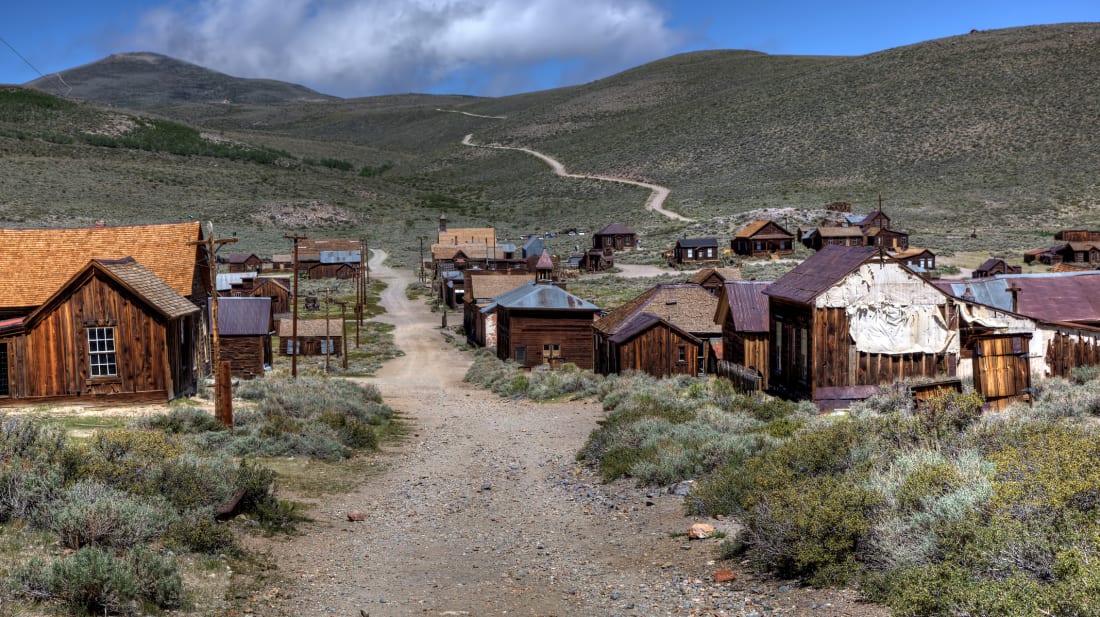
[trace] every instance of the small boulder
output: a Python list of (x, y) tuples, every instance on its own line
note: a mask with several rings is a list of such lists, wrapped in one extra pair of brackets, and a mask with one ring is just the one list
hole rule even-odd
[(706, 523), (697, 523), (690, 526), (687, 533), (689, 539), (705, 539), (715, 532), (714, 526)]
[(725, 583), (737, 580), (737, 575), (733, 571), (726, 569), (714, 571), (713, 578), (716, 583)]
[(365, 512), (356, 510), (357, 511), (348, 511), (346, 514), (347, 520), (353, 522), (361, 522), (365, 520), (366, 516)]

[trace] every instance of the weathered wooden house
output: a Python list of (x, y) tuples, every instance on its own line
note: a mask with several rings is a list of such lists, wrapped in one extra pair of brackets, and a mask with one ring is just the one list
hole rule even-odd
[(823, 226), (806, 232), (802, 240), (804, 245), (814, 250), (820, 250), (826, 246), (862, 246), (866, 244), (863, 232), (859, 227), (847, 226)]
[(291, 272), (293, 269), (293, 254), (273, 254), (271, 260), (271, 270), (275, 272)]
[(888, 252), (888, 255), (893, 259), (904, 264), (915, 271), (924, 274), (936, 269), (936, 256), (931, 250), (923, 248), (911, 247), (905, 250)]
[(1055, 248), (1053, 252), (1058, 256), (1058, 261), (1062, 263), (1093, 264), (1100, 264), (1100, 243), (1084, 242), (1078, 242), (1069, 242), (1062, 246)]
[(344, 321), (340, 319), (299, 319), (297, 327), (297, 349), (293, 344), (293, 319), (281, 319), (278, 323), (279, 349), (281, 355), (294, 355), (295, 348), (301, 356), (326, 355), (341, 355), (342, 349)]
[(1062, 230), (1054, 234), (1054, 239), (1061, 242), (1093, 242), (1100, 243), (1100, 231), (1094, 230)]
[(632, 230), (618, 223), (614, 223), (606, 226), (593, 234), (593, 249), (610, 249), (618, 251), (635, 248), (637, 245), (637, 234)]
[(511, 359), (526, 368), (545, 366), (554, 369), (568, 362), (587, 369), (593, 368), (593, 350), (591, 325), (600, 308), (548, 282), (539, 281), (524, 285), (495, 297), (487, 309), (497, 311), (497, 354), (503, 360)]
[(263, 260), (255, 254), (243, 254), (237, 253), (231, 254), (227, 257), (228, 271), (232, 273), (241, 273), (245, 272), (258, 273), (262, 270)]
[(716, 297), (720, 295), (723, 284), (727, 281), (737, 280), (741, 280), (741, 268), (713, 267), (701, 269), (689, 278), (688, 282), (699, 285)]
[(864, 238), (867, 245), (883, 249), (887, 251), (904, 251), (909, 249), (909, 237), (907, 233), (886, 228), (875, 227), (864, 230)]
[(707, 360), (711, 341), (720, 337), (721, 329), (713, 320), (717, 299), (700, 286), (692, 283), (673, 283), (656, 285), (595, 322), (592, 326), (595, 337), (595, 371), (605, 375), (630, 370), (642, 371), (659, 377), (669, 375), (696, 375), (708, 372)]
[(722, 329), (722, 361), (753, 371), (760, 377), (760, 389), (765, 390), (769, 388), (770, 360), (769, 345), (770, 337), (769, 300), (763, 291), (770, 285), (771, 281), (747, 281), (731, 280), (724, 283), (719, 296), (714, 320)]
[(590, 249), (580, 253), (572, 254), (569, 259), (568, 266), (571, 269), (575, 269), (584, 272), (600, 272), (614, 267), (614, 261), (612, 249)]
[(773, 255), (787, 255), (793, 253), (794, 235), (773, 221), (767, 220), (756, 220), (737, 231), (731, 241), (731, 247), (734, 253), (738, 255), (756, 257), (767, 257)]
[(113, 260), (95, 259), (88, 262), (26, 316), (0, 321), (0, 400), (17, 405), (56, 401), (165, 401), (195, 392), (197, 373), (195, 364), (196, 322), (200, 320), (201, 309), (132, 258)]
[(362, 253), (362, 244), (359, 239), (335, 238), (307, 238), (299, 241), (298, 250), (298, 269), (300, 278), (319, 279), (331, 278), (344, 279), (354, 279), (359, 275)]
[(673, 265), (699, 266), (714, 265), (719, 263), (721, 257), (717, 238), (686, 238), (678, 240), (669, 257), (669, 261)]
[(465, 291), (463, 299), (463, 324), (468, 344), (495, 348), (497, 339), (496, 328), (496, 310), (482, 311), (493, 302), (493, 298), (518, 287), (532, 282), (533, 278), (530, 274), (517, 275), (486, 273), (468, 273), (465, 282)]
[(1022, 267), (1009, 265), (1004, 259), (992, 257), (984, 262), (972, 272), (972, 278), (984, 278), (1008, 274), (1018, 274), (1022, 273)]
[(263, 376), (265, 367), (272, 364), (272, 337), (274, 326), (271, 299), (264, 297), (225, 297), (218, 300), (218, 328), (220, 355), (221, 360), (230, 362), (232, 376), (242, 379), (250, 379)]
[(262, 276), (255, 279), (249, 297), (265, 297), (271, 299), (272, 313), (282, 313), (291, 311), (291, 284), (288, 278)]

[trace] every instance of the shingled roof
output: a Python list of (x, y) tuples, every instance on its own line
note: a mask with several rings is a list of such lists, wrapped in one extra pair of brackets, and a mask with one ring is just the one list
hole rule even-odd
[(801, 263), (775, 282), (763, 292), (769, 296), (806, 304), (873, 257), (879, 252), (876, 247), (864, 246), (846, 247), (829, 244)]
[[(335, 338), (343, 336), (343, 321), (340, 319), (328, 319), (328, 334), (326, 335), (326, 319), (298, 319), (298, 337), (324, 337)], [(278, 329), (278, 335), (283, 338), (288, 338), (292, 337), (293, 327), (293, 319), (280, 319)]]
[(131, 257), (181, 296), (191, 296), (198, 248), (187, 243), (201, 239), (201, 228), (198, 222), (138, 226), (49, 229), (0, 229), (0, 307), (33, 307), (41, 305), (57, 290), (94, 259), (114, 260)]
[(598, 330), (609, 335), (615, 335), (637, 317), (644, 313), (652, 314), (686, 331), (697, 335), (716, 336), (721, 333), (721, 326), (715, 324), (713, 320), (718, 300), (698, 284), (690, 283), (669, 283), (656, 285), (600, 319), (593, 326)]
[(534, 278), (530, 275), (517, 275), (477, 274), (468, 271), (466, 275), (468, 282), (468, 291), (464, 296), (464, 301), (474, 303), (480, 300), (487, 300), (525, 284), (531, 283)]

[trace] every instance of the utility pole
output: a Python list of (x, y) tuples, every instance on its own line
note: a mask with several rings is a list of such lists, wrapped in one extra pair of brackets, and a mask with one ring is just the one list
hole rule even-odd
[(344, 301), (335, 302), (341, 306), (341, 332), (343, 357), (342, 360), (342, 368), (346, 371), (348, 368), (348, 357), (347, 336), (345, 335), (346, 325), (346, 314), (347, 302)]
[(323, 346), (324, 364), (324, 371), (326, 375), (329, 373), (329, 360), (332, 350), (330, 331), (330, 294), (331, 288), (324, 288), (325, 296), (325, 345)]
[(425, 279), (424, 262), (423, 255), (424, 257), (424, 242), (425, 236), (418, 236), (420, 246), (419, 257), (420, 261), (419, 266), (419, 280), (422, 285)]
[[(220, 359), (220, 349), (218, 333), (218, 298), (216, 284), (217, 269), (216, 258), (216, 252), (219, 247), (224, 244), (237, 242), (237, 238), (214, 239), (213, 222), (208, 222), (208, 236), (206, 240), (192, 241), (188, 245), (200, 245), (205, 247), (207, 256), (211, 289), (211, 333), (212, 351), (211, 370), (214, 380), (214, 393), (215, 415), (225, 426), (232, 426), (231, 399), (227, 401), (222, 392), (225, 380)], [(227, 390), (230, 397), (232, 390)]]
[(299, 241), (307, 238), (296, 233), (291, 235), (284, 235), (284, 239), (289, 239), (293, 241), (293, 287), (292, 294), (293, 298), (292, 311), (292, 338), (290, 350), (291, 351), (292, 373), (293, 378), (297, 378), (297, 359), (299, 350), (297, 333), (298, 329), (298, 311), (299, 297), (298, 293), (299, 265)]

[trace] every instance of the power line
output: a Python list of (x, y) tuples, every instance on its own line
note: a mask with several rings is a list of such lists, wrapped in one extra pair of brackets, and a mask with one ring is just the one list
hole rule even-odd
[[(2, 42), (20, 59), (29, 67), (42, 78), (47, 77), (40, 70), (25, 57), (10, 43), (2, 37), (0, 37), (0, 42)], [(65, 97), (70, 93), (72, 89), (63, 79), (59, 73), (53, 73), (61, 84), (66, 87)]]

